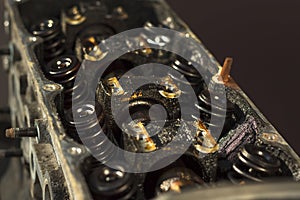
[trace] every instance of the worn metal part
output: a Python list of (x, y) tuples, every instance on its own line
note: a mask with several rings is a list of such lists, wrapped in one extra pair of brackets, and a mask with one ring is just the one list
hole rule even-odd
[[(71, 8), (71, 14), (61, 14), (66, 23), (61, 29), (72, 33), (76, 26), (92, 25), (89, 14), (85, 15), (76, 7), (71, 7), (77, 3), (81, 5), (79, 1), (68, 1), (64, 2), (46, 0), (41, 3), (36, 0), (21, 1), (5, 0), (6, 27), (9, 31), (11, 40), (9, 60), (7, 67), (9, 74), (9, 99), (13, 129), (7, 131), (8, 136), (12, 137), (31, 136), (22, 138), (20, 146), (22, 150), (23, 160), (16, 164), (29, 165), (28, 173), (30, 178), (22, 177), (20, 182), (29, 182), (30, 197), (23, 197), (23, 199), (64, 200), (88, 200), (93, 198), (81, 166), (91, 155), (82, 144), (72, 139), (66, 132), (60, 113), (63, 112), (63, 85), (48, 80), (42, 71), (45, 67), (39, 56), (38, 57), (43, 39), (30, 34), (28, 27), (36, 17), (47, 16), (59, 16), (62, 8)], [(203, 126), (199, 127), (205, 136), (209, 138), (210, 143), (206, 143), (206, 150), (202, 146), (193, 146), (199, 151), (190, 150), (204, 167), (203, 176), (210, 181), (216, 181), (216, 167), (217, 153), (227, 156), (228, 160), (234, 162), (240, 149), (247, 143), (254, 143), (265, 148), (273, 155), (278, 157), (287, 167), (295, 181), (300, 181), (300, 160), (298, 156), (271, 124), (255, 106), (229, 75), (230, 62), (222, 69), (219, 64), (218, 69), (208, 68), (212, 75), (215, 82), (225, 84), (228, 98), (233, 103), (238, 106), (245, 118), (241, 123), (236, 125), (226, 136), (218, 141), (214, 140)], [(215, 190), (227, 194), (234, 191), (235, 197), (254, 198), (263, 198), (267, 196), (256, 194), (260, 192), (271, 196), (281, 191), (281, 197), (300, 198), (298, 183), (285, 183), (282, 188), (277, 184), (265, 186), (265, 190), (259, 185), (248, 186), (251, 192), (243, 195), (241, 191), (247, 192), (246, 188), (239, 188), (236, 194), (236, 188), (222, 188)], [(198, 38), (190, 30), (173, 12), (164, 1), (159, 0), (151, 1), (139, 1), (147, 5), (143, 9), (151, 9), (157, 21), (169, 28), (183, 32), (189, 37), (195, 38), (202, 45)], [(105, 0), (100, 3), (113, 8), (112, 14), (107, 14), (100, 19), (109, 24), (114, 22), (121, 32), (127, 28), (135, 28), (136, 24), (130, 24), (131, 9), (136, 6), (134, 0), (126, 0), (128, 6), (121, 7), (112, 1)], [(167, 91), (160, 90), (160, 96), (172, 101), (183, 93), (167, 79), (162, 81), (169, 87)], [(179, 196), (175, 198), (183, 199), (197, 197), (201, 194), (208, 199), (216, 192), (211, 189), (206, 191), (204, 190), (187, 192), (186, 196)], [(143, 135), (139, 139), (147, 142), (137, 144), (152, 152), (156, 147), (155, 143), (146, 133), (141, 124)], [(116, 77), (110, 79), (108, 84), (111, 88), (112, 92), (120, 95), (124, 92)], [(161, 144), (167, 143), (171, 139), (170, 130), (166, 129), (159, 139)], [(126, 28), (111, 19), (129, 20)], [(50, 5), (52, 10), (39, 10), (43, 3)], [(21, 151), (13, 151), (9, 155), (7, 151), (4, 155), (21, 156)], [(132, 141), (128, 141), (128, 149), (137, 150)], [(141, 197), (145, 191), (141, 182), (138, 186)], [(104, 53), (97, 48), (97, 59), (101, 59)], [(199, 152), (211, 153), (206, 157), (200, 159)], [(31, 9), (37, 11), (36, 15), (25, 15)], [(137, 181), (144, 180), (145, 175), (137, 175)], [(25, 134), (17, 134), (18, 130), (30, 130)], [(140, 25), (152, 26), (150, 22), (144, 22)], [(28, 188), (24, 187), (21, 193), (27, 194)], [(208, 53), (207, 58), (215, 61), (212, 55)], [(138, 93), (131, 99), (136, 99), (142, 96)], [(221, 71), (222, 81), (218, 78), (220, 74), (213, 73)], [(148, 55), (154, 52), (146, 50), (144, 54)], [(175, 197), (162, 196), (161, 200)], [(4, 50), (0, 53), (8, 54), (8, 50)], [(71, 39), (77, 37), (70, 34)], [(67, 40), (66, 45), (72, 45)], [(96, 0), (92, 3), (100, 4)], [(189, 137), (189, 133), (182, 137)], [(178, 190), (177, 185), (174, 190)]]
[(183, 199), (192, 199), (201, 196), (201, 198), (208, 200), (237, 200), (244, 199), (248, 200), (253, 199), (298, 199), (300, 191), (299, 190), (299, 184), (297, 183), (286, 182), (282, 181), (282, 182), (273, 183), (261, 184), (242, 186), (234, 186), (236, 187), (225, 186), (217, 188), (212, 188), (207, 190), (195, 191), (191, 191), (190, 193), (178, 195), (166, 195), (157, 199), (162, 200), (167, 200), (172, 199), (176, 200)]
[(36, 129), (34, 128), (22, 128), (24, 129), (16, 128), (11, 128), (6, 130), (6, 137), (11, 138), (29, 137), (37, 137), (38, 135), (38, 133)]

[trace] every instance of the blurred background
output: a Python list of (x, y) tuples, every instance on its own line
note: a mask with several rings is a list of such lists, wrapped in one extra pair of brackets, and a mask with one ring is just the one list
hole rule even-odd
[[(296, 151), (300, 154), (300, 133), (298, 125), (300, 110), (300, 96), (299, 92), (300, 70), (300, 17), (299, 13), (300, 5), (300, 1), (296, 0), (246, 0), (242, 1), (238, 0), (229, 0), (223, 1), (217, 0), (201, 1), (167, 0), (175, 11), (191, 28), (200, 38), (206, 46), (215, 56), (220, 63), (223, 63), (225, 57), (230, 56), (234, 58), (234, 62), (232, 75), (241, 87), (263, 113), (285, 138)], [(7, 76), (1, 67), (0, 72), (0, 107), (7, 105)], [(3, 0), (0, 0), (0, 46), (6, 45), (7, 39), (5, 36), (2, 24), (3, 20)]]

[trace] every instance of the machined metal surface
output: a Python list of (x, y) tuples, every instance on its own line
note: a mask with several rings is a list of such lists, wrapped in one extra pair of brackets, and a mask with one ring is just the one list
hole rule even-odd
[[(5, 11), (9, 19), (10, 46), (9, 81), (9, 99), (13, 129), (8, 131), (7, 135), (11, 137), (22, 137), (20, 146), (22, 150), (23, 157), (20, 164), (29, 166), (29, 171), (23, 170), (29, 175), (28, 186), (20, 189), (29, 190), (31, 198), (49, 200), (59, 200), (63, 199), (80, 200), (93, 199), (89, 187), (82, 171), (82, 163), (91, 155), (85, 146), (75, 141), (67, 134), (58, 109), (57, 102), (63, 106), (63, 86), (47, 79), (42, 70), (45, 66), (40, 62), (36, 52), (39, 51), (39, 45), (43, 43), (43, 39), (31, 34), (25, 24), (30, 24), (30, 17), (24, 19), (24, 12), (29, 12), (30, 1), (21, 1), (5, 0)], [(227, 63), (220, 74), (226, 78), (225, 83), (228, 99), (239, 107), (246, 118), (244, 123), (230, 130), (227, 136), (217, 141), (212, 138), (205, 149), (200, 145), (196, 154), (202, 151), (212, 154), (216, 152), (227, 154), (237, 152), (244, 143), (250, 142), (265, 147), (271, 154), (280, 158), (291, 172), (293, 181), (300, 181), (300, 160), (298, 156), (277, 131), (233, 80), (229, 75), (231, 65)], [(260, 185), (251, 185), (246, 188), (225, 188), (194, 191), (190, 191), (182, 196), (158, 197), (162, 199), (177, 199), (194, 198), (199, 195), (206, 199), (216, 199), (221, 198), (220, 194), (229, 195), (232, 191), (236, 195), (234, 199), (261, 199), (269, 196), (253, 194), (259, 192), (264, 192), (269, 195), (281, 194), (283, 198), (300, 198), (299, 191), (297, 193), (298, 183), (282, 183), (283, 188), (279, 187), (281, 183), (266, 185), (264, 191), (260, 190)], [(180, 19), (173, 12), (164, 1), (137, 1), (151, 6), (160, 22), (170, 28), (184, 33), (190, 37), (194, 38), (202, 45), (200, 41)], [(156, 147), (148, 137), (143, 125), (139, 127), (143, 130), (136, 141), (140, 148), (146, 147), (147, 151), (153, 151)], [(69, 16), (63, 16), (68, 24), (73, 26), (82, 24), (87, 20), (75, 7)], [(123, 7), (115, 6), (113, 14), (124, 21), (132, 14)], [(53, 4), (53, 9), (59, 10), (60, 6), (64, 8), (69, 7), (77, 2), (70, 1), (57, 3)], [(115, 78), (111, 78), (109, 85), (113, 85), (112, 92), (122, 94), (119, 84)], [(220, 81), (216, 73), (223, 68), (218, 64), (217, 68), (208, 69), (214, 75), (213, 80)], [(177, 92), (171, 93), (162, 92), (162, 96), (173, 99), (181, 94)], [(207, 58), (212, 62), (216, 62), (212, 55), (207, 50)], [(201, 125), (199, 131), (204, 131), (206, 135), (210, 133)], [(253, 136), (247, 136), (248, 129), (254, 132)], [(254, 192), (243, 194), (248, 189)], [(49, 1), (44, 2), (48, 5), (52, 3)], [(8, 54), (7, 50), (0, 53)], [(109, 5), (108, 1), (102, 2)], [(36, 15), (41, 15), (42, 11)], [(50, 10), (47, 14), (51, 14)]]

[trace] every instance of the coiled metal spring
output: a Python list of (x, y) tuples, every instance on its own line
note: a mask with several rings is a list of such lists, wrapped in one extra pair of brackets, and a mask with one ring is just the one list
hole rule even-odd
[(272, 155), (263, 148), (250, 144), (246, 144), (238, 154), (237, 158), (237, 162), (233, 164), (234, 173), (230, 172), (228, 175), (229, 179), (234, 183), (239, 183), (239, 180), (251, 180), (257, 182), (263, 182), (264, 178), (280, 175), (280, 167), (281, 165), (280, 160)]
[[(225, 98), (226, 102), (220, 102), (225, 100), (221, 99), (218, 95), (218, 94), (213, 93), (208, 90), (203, 90), (198, 97), (199, 102), (195, 104), (195, 105), (198, 110), (199, 108), (201, 121), (203, 121), (207, 128), (210, 128), (211, 132), (220, 131), (221, 129), (221, 136), (222, 136), (226, 133), (232, 128), (236, 121), (235, 118), (235, 105), (231, 102), (226, 99)], [(211, 97), (215, 99), (214, 104), (216, 105), (213, 105), (211, 101)], [(211, 122), (212, 117), (214, 117), (214, 122)], [(225, 118), (224, 124), (222, 123)], [(211, 110), (213, 106), (214, 110)]]
[(124, 172), (123, 166), (120, 166), (116, 169), (112, 169), (106, 166), (102, 165), (98, 165), (97, 167), (90, 169), (90, 173), (87, 177), (89, 186), (92, 193), (95, 199), (119, 200), (123, 200), (133, 198), (136, 192), (137, 187), (134, 175), (129, 173)]
[[(76, 57), (72, 55), (65, 55), (58, 57), (49, 62), (45, 70), (45, 74), (47, 78), (64, 86), (64, 108), (67, 109), (71, 107), (73, 103), (77, 104), (81, 102), (88, 97), (89, 93), (86, 82), (82, 76), (77, 76), (77, 73), (80, 67), (80, 63)], [(76, 77), (79, 79), (75, 82)], [(77, 96), (72, 96), (75, 95)]]
[(108, 137), (105, 134), (106, 130), (105, 116), (101, 105), (96, 102), (94, 106), (92, 103), (81, 104), (75, 105), (72, 109), (68, 110), (65, 116), (65, 121), (66, 119), (68, 133), (75, 139), (82, 141), (97, 160), (104, 163), (112, 157), (115, 150), (114, 145), (110, 142)]
[[(192, 64), (189, 62), (188, 62), (181, 58), (177, 58), (170, 66), (181, 74), (179, 77), (175, 75), (170, 73), (169, 75), (175, 80), (182, 84), (178, 87), (183, 91), (181, 92), (187, 92), (182, 89), (186, 85), (191, 86), (195, 91), (195, 93), (198, 93), (202, 88), (203, 81), (202, 77), (199, 73), (196, 68), (194, 68)], [(184, 78), (188, 81), (183, 81), (185, 80), (182, 78)]]
[(46, 63), (53, 59), (54, 58), (61, 55), (65, 52), (66, 47), (65, 46), (65, 37), (63, 33), (62, 32), (59, 20), (55, 19), (49, 19), (41, 21), (33, 26), (32, 25), (31, 31), (35, 37), (36, 36), (41, 37), (43, 40), (43, 54), (44, 60)]

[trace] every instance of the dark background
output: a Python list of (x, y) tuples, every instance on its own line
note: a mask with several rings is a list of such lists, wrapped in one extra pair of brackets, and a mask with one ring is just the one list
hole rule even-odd
[[(216, 57), (221, 64), (227, 55), (235, 58), (232, 75), (241, 87), (255, 103), (262, 112), (280, 132), (297, 152), (300, 153), (300, 132), (298, 127), (300, 124), (299, 118), (300, 110), (299, 80), (300, 74), (300, 16), (299, 12), (300, 8), (300, 1), (296, 0), (228, 0), (224, 1), (216, 0), (203, 1), (197, 0), (169, 0), (170, 5), (201, 39), (208, 48)], [(0, 73), (0, 106), (6, 105), (7, 88), (7, 78), (1, 68)], [(0, 45), (4, 45), (6, 41), (2, 26), (3, 14), (3, 0), (0, 0), (1, 4), (0, 15), (1, 26), (0, 29)]]

